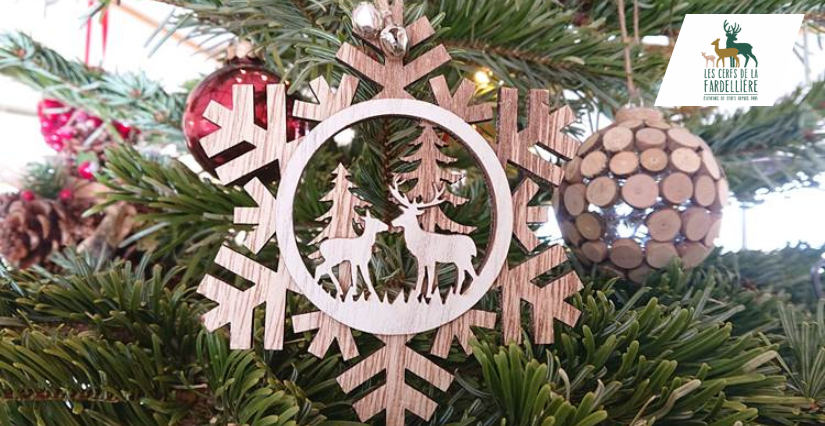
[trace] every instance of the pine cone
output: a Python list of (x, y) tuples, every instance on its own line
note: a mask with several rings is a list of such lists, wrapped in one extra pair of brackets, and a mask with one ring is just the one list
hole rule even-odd
[(74, 200), (63, 202), (45, 199), (25, 200), (16, 194), (0, 196), (0, 255), (12, 265), (24, 269), (36, 264), (44, 265), (53, 251), (68, 245), (76, 244), (93, 232), (100, 219), (96, 217), (83, 218), (81, 213), (91, 205), (88, 200)]

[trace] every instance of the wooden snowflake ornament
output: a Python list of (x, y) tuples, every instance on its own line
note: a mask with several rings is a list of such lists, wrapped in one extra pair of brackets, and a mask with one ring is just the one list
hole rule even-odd
[[(543, 247), (529, 225), (548, 220), (546, 206), (527, 206), (542, 185), (558, 185), (564, 170), (539, 155), (536, 146), (564, 159), (572, 156), (579, 144), (561, 131), (575, 119), (569, 108), (551, 109), (547, 90), (531, 91), (527, 104), (527, 126), (518, 129), (518, 94), (513, 88), (499, 91), (496, 143), (490, 144), (471, 124), (493, 120), (494, 110), (490, 103), (473, 103), (474, 85), (464, 79), (453, 92), (442, 75), (428, 80), (435, 103), (414, 99), (407, 88), (451, 60), (445, 48), (440, 45), (414, 58), (397, 54), (399, 47), (418, 45), (435, 33), (426, 16), (403, 28), (403, 2), (397, 0), (391, 5), (378, 1), (393, 31), (358, 47), (345, 43), (336, 55), (339, 60), (381, 88), (373, 99), (353, 104), (359, 79), (346, 74), (336, 90), (322, 77), (310, 82), (317, 102), (295, 102), (294, 117), (319, 123), (305, 137), (287, 144), (284, 134), (285, 106), (282, 85), (269, 86), (269, 126), (264, 130), (253, 123), (248, 88), (237, 86), (232, 110), (216, 105), (205, 114), (221, 128), (204, 141), (212, 155), (246, 142), (254, 149), (217, 170), (224, 183), (247, 179), (246, 189), (256, 206), (235, 208), (234, 223), (254, 226), (243, 245), (255, 255), (275, 239), (280, 253), (278, 270), (272, 270), (225, 246), (214, 262), (253, 285), (244, 291), (209, 274), (197, 290), (218, 305), (202, 317), (210, 332), (229, 324), (231, 348), (251, 348), (254, 308), (266, 306), (265, 349), (281, 349), (284, 343), (285, 303), (289, 291), (309, 300), (318, 311), (295, 314), (291, 319), (295, 333), (314, 333), (308, 352), (323, 358), (336, 346), (344, 359), (355, 363), (337, 379), (344, 391), (349, 393), (383, 372), (386, 379), (352, 407), (362, 421), (372, 421), (383, 412), (388, 426), (403, 426), (407, 413), (429, 421), (438, 404), (404, 379), (407, 371), (446, 392), (454, 377), (435, 361), (459, 347), (468, 354), (474, 328), (495, 329), (500, 322), (504, 342), (522, 341), (521, 302), (532, 305), (531, 338), (538, 343), (553, 343), (556, 323), (574, 326), (580, 314), (567, 300), (583, 287), (573, 272), (543, 284), (536, 280), (566, 261), (562, 246)], [(406, 171), (395, 174), (385, 189), (395, 207), (393, 217), (373, 216), (373, 207), (357, 196), (350, 169), (340, 163), (329, 176), (332, 188), (322, 199), (326, 209), (315, 237), (297, 239), (293, 214), (297, 191), (313, 155), (341, 131), (366, 120), (400, 118), (416, 120), (421, 132), (402, 159)], [(448, 139), (460, 144), (481, 172), (491, 219), (489, 226), (457, 222), (442, 207), (449, 204), (459, 209), (468, 200), (455, 190), (465, 177), (449, 169), (455, 160), (442, 151)], [(390, 293), (370, 269), (378, 238), (395, 230), (415, 264), (414, 289)], [(276, 162), (281, 172), (276, 194), (253, 175), (260, 169)], [(385, 345), (373, 353), (360, 352), (353, 330), (374, 335)], [(501, 291), (502, 314), (477, 309), (476, 305), (491, 291)], [(408, 344), (415, 336), (434, 329), (429, 355), (420, 354)], [(506, 263), (513, 238), (530, 257), (517, 266)], [(510, 165), (525, 171), (523, 180), (512, 191), (504, 170)], [(373, 59), (364, 49), (384, 53), (383, 61)]]

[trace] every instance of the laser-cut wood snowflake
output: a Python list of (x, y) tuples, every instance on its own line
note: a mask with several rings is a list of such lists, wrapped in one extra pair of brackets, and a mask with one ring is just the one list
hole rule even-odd
[[(429, 354), (446, 359), (455, 341), (469, 354), (473, 327), (496, 328), (497, 313), (473, 309), (486, 292), (499, 287), (502, 294), (501, 326), (504, 342), (520, 342), (523, 334), (520, 311), (522, 300), (532, 304), (532, 336), (537, 343), (553, 343), (555, 319), (572, 327), (581, 313), (565, 300), (583, 287), (574, 273), (568, 273), (543, 286), (533, 281), (565, 261), (565, 252), (559, 245), (544, 249), (528, 224), (547, 220), (546, 207), (527, 205), (539, 190), (539, 183), (557, 185), (563, 176), (562, 168), (538, 156), (536, 146), (568, 159), (579, 144), (561, 131), (575, 119), (567, 106), (551, 112), (547, 90), (530, 90), (527, 106), (527, 128), (518, 129), (518, 95), (514, 88), (499, 91), (496, 144), (492, 146), (468, 123), (482, 123), (494, 117), (492, 104), (473, 104), (474, 84), (464, 79), (453, 93), (442, 75), (429, 80), (435, 104), (413, 99), (407, 88), (451, 59), (441, 44), (413, 59), (385, 55), (383, 62), (372, 58), (364, 49), (382, 50), (374, 39), (361, 48), (344, 42), (336, 58), (382, 88), (372, 100), (352, 104), (360, 79), (346, 74), (335, 91), (322, 76), (309, 84), (318, 102), (295, 102), (293, 116), (319, 124), (305, 137), (287, 144), (285, 136), (285, 107), (283, 85), (268, 86), (269, 127), (263, 130), (252, 121), (251, 87), (236, 85), (232, 109), (215, 104), (204, 114), (221, 128), (203, 141), (208, 153), (216, 154), (242, 143), (251, 143), (255, 149), (217, 169), (222, 183), (235, 182), (277, 161), (282, 175), (276, 196), (256, 177), (243, 186), (257, 206), (235, 208), (234, 223), (254, 226), (243, 244), (255, 255), (276, 238), (281, 255), (277, 270), (271, 270), (229, 248), (221, 248), (214, 262), (252, 283), (252, 287), (243, 291), (211, 275), (205, 277), (197, 291), (218, 304), (202, 318), (210, 332), (229, 324), (231, 348), (251, 348), (254, 308), (266, 306), (265, 349), (282, 349), (287, 291), (303, 295), (319, 309), (291, 317), (295, 333), (316, 331), (307, 351), (324, 358), (335, 344), (346, 361), (365, 355), (337, 379), (345, 392), (350, 392), (384, 371), (386, 382), (353, 404), (358, 417), (365, 422), (385, 411), (387, 425), (402, 426), (407, 412), (428, 421), (437, 404), (404, 380), (407, 370), (445, 392), (454, 377), (428, 357), (407, 346), (414, 335), (437, 328)], [(292, 216), (295, 192), (312, 154), (337, 133), (356, 123), (373, 118), (398, 116), (419, 120), (429, 140), (419, 139), (421, 154), (407, 159), (422, 162), (425, 155), (434, 161), (402, 177), (428, 183), (414, 192), (402, 193), (399, 178), (389, 190), (402, 213), (389, 224), (372, 217), (365, 203), (337, 198), (352, 196), (343, 165), (336, 169), (337, 186), (325, 198), (336, 206), (323, 216), (338, 225), (357, 221), (362, 232), (327, 232), (312, 242), (318, 244), (316, 272), (311, 274), (297, 247)], [(464, 201), (445, 191), (444, 184), (455, 181), (434, 167), (435, 161), (449, 164), (449, 158), (439, 154), (434, 128), (449, 134), (473, 155), (485, 175), (494, 221), (486, 249), (479, 253), (468, 233), (473, 227), (450, 226), (452, 220), (442, 213), (431, 215), (433, 225), (422, 226), (418, 218), (448, 199), (456, 206)], [(387, 231), (392, 226), (403, 230), (406, 246), (419, 265), (419, 288), (412, 294), (392, 298), (372, 288), (368, 264), (376, 234)], [(334, 266), (349, 264), (349, 271), (362, 276), (333, 291), (321, 286), (321, 274), (335, 280)], [(405, 27), (410, 46), (420, 45), (435, 32), (425, 16)], [(352, 329), (375, 335), (385, 345), (372, 354), (360, 354)], [(453, 263), (460, 272), (456, 282), (443, 287), (428, 263)], [(531, 256), (520, 265), (508, 265), (505, 261), (513, 237)], [(509, 164), (524, 170), (527, 176), (511, 192), (504, 170)], [(392, 21), (402, 22), (400, 0), (395, 0)], [(435, 222), (445, 231), (435, 233)], [(338, 212), (343, 206), (352, 211)]]

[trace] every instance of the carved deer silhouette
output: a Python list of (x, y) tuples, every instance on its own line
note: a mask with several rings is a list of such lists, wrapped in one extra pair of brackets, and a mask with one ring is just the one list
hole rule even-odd
[(706, 60), (706, 69), (708, 66), (708, 62), (709, 62), (715, 67), (714, 61), (716, 58), (715, 56), (711, 55), (706, 55), (703, 51), (701, 54)]
[[(746, 68), (750, 58), (753, 58), (755, 62), (755, 66), (758, 67), (758, 62), (755, 56), (752, 52), (752, 45), (745, 43), (735, 43), (738, 34), (741, 30), (740, 25), (733, 23), (730, 27), (725, 19), (723, 26), (726, 33), (726, 47), (730, 48), (734, 48), (738, 50), (739, 54), (742, 54), (746, 59), (744, 66)], [(732, 61), (730, 65), (734, 65)]]
[(717, 38), (711, 45), (715, 46), (715, 52), (719, 57), (716, 62), (717, 67), (720, 60), (724, 68), (724, 59), (728, 57), (732, 57), (732, 61), (731, 65), (733, 66), (734, 62), (733, 61), (735, 58), (735, 66), (739, 68), (740, 64), (738, 57), (738, 50), (734, 48), (719, 49), (719, 43), (720, 39)]
[[(457, 270), (457, 278), (453, 293), (459, 293), (466, 274), (468, 272), (473, 280), (477, 276), (471, 259), (476, 256), (477, 252), (475, 244), (471, 238), (465, 235), (457, 234), (447, 235), (423, 231), (417, 218), (427, 209), (438, 205), (445, 201), (441, 197), (446, 189), (443, 185), (437, 192), (433, 199), (427, 202), (413, 202), (400, 192), (398, 185), (404, 182), (396, 178), (390, 188), (390, 192), (400, 205), (402, 213), (392, 221), (392, 225), (403, 228), (404, 237), (408, 248), (417, 261), (417, 281), (416, 285), (422, 297), (426, 297), (429, 288), (430, 295), (438, 290), (436, 263), (451, 263), (455, 265)], [(424, 280), (425, 273), (427, 277), (426, 286)]]
[(323, 275), (328, 275), (335, 286), (339, 297), (345, 295), (339, 282), (332, 271), (333, 267), (347, 261), (350, 262), (351, 282), (354, 287), (357, 282), (358, 271), (360, 271), (368, 290), (372, 296), (377, 294), (371, 281), (368, 267), (369, 261), (372, 256), (372, 250), (377, 234), (388, 230), (388, 226), (379, 220), (372, 217), (368, 210), (364, 220), (364, 231), (360, 236), (353, 238), (333, 238), (325, 240), (319, 245), (319, 250), (324, 261), (315, 268), (315, 279), (317, 283)]

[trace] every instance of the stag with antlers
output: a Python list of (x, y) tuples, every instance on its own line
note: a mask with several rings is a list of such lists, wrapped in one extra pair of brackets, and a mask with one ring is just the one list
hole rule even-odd
[[(403, 229), (404, 236), (408, 249), (417, 260), (417, 280), (416, 285), (421, 297), (427, 297), (427, 293), (434, 294), (438, 289), (436, 263), (455, 264), (457, 271), (456, 285), (453, 289), (454, 294), (460, 292), (466, 273), (469, 273), (472, 279), (476, 279), (476, 273), (471, 260), (478, 254), (475, 244), (471, 238), (465, 235), (457, 234), (446, 235), (423, 231), (417, 217), (424, 213), (425, 209), (434, 207), (444, 202), (443, 196), (446, 186), (442, 185), (431, 201), (423, 202), (414, 202), (400, 192), (399, 187), (405, 181), (395, 178), (389, 191), (400, 205), (402, 213), (392, 221), (392, 225)], [(427, 280), (425, 285), (424, 278), (426, 274)]]
[[(746, 59), (744, 66), (746, 68), (750, 58), (754, 59), (756, 68), (758, 66), (758, 62), (755, 56), (752, 52), (752, 45), (745, 43), (736, 43), (737, 35), (741, 31), (741, 27), (737, 24), (728, 25), (725, 19), (723, 26), (726, 33), (726, 48), (733, 48), (737, 49), (739, 54), (743, 55)], [(733, 66), (733, 57), (731, 60), (731, 66)]]

